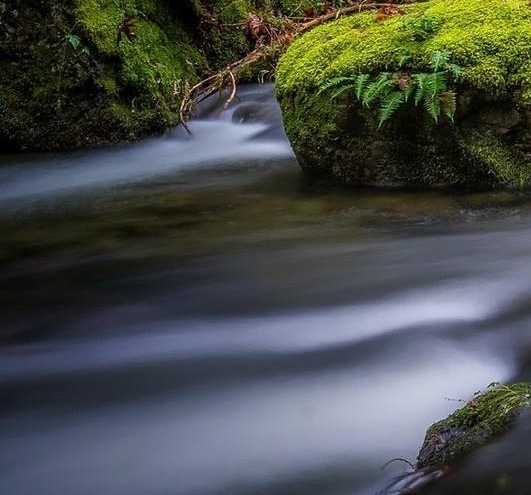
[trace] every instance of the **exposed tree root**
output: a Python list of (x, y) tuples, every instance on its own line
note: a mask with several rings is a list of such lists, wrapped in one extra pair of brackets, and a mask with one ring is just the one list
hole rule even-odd
[(186, 83), (181, 87), (175, 86), (174, 93), (181, 98), (181, 104), (179, 110), (179, 121), (190, 134), (190, 130), (186, 123), (196, 106), (208, 97), (224, 88), (232, 88), (225, 103), (227, 107), (233, 100), (236, 94), (237, 74), (244, 67), (265, 59), (282, 50), (292, 42), (295, 37), (320, 25), (331, 20), (369, 10), (374, 10), (384, 16), (403, 13), (396, 3), (412, 3), (407, 0), (383, 3), (365, 0), (361, 0), (354, 5), (331, 10), (317, 17), (309, 19), (304, 18), (286, 23), (281, 32), (252, 13), (243, 27), (247, 29), (256, 41), (256, 47), (243, 58), (232, 63), (223, 69), (192, 86)]

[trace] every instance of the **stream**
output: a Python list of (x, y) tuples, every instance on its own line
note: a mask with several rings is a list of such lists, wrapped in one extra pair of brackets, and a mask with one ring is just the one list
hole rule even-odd
[[(217, 100), (208, 101), (190, 125), (192, 136), (182, 129), (136, 144), (94, 151), (40, 155), (0, 156), (0, 494), (5, 495), (348, 495), (377, 494), (408, 467), (399, 461), (380, 468), (396, 456), (414, 461), (427, 427), (494, 381), (531, 380), (531, 196), (523, 193), (494, 192), (468, 195), (343, 189), (303, 178), (284, 133), (271, 85), (244, 87), (228, 110)], [(531, 494), (531, 427), (523, 422), (515, 430), (469, 458), (429, 494)]]

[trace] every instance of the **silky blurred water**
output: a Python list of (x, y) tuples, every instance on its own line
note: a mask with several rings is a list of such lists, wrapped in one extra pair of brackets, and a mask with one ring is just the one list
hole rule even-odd
[[(375, 493), (405, 468), (396, 462), (382, 472), (380, 467), (395, 456), (414, 460), (427, 427), (491, 382), (530, 379), (531, 335), (531, 199), (527, 194), (502, 192), (455, 196), (432, 193), (349, 191), (308, 181), (301, 174), (284, 135), (271, 85), (245, 87), (229, 110), (212, 100), (191, 124), (192, 136), (179, 129), (163, 137), (116, 149), (53, 155), (0, 157), (0, 493), (12, 495), (150, 494), (159, 495), (270, 494), (329, 495)], [(523, 425), (473, 457), (432, 493), (528, 493), (530, 429)]]

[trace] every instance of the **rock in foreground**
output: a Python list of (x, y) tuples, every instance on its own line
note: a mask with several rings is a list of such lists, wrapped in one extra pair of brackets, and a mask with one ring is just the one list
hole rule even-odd
[(531, 383), (518, 383), (513, 385), (492, 384), (486, 392), (478, 393), (463, 407), (444, 419), (435, 423), (427, 430), (424, 442), (419, 452), (415, 469), (394, 479), (381, 493), (397, 493), (402, 495), (423, 493), (430, 486), (443, 478), (451, 477), (466, 456), (494, 439), (508, 430), (522, 414), (524, 410), (531, 411)]
[(428, 429), (424, 442), (419, 452), (417, 460), (417, 469), (435, 466), (449, 463), (483, 445), (508, 429), (524, 408), (531, 407), (531, 383), (519, 383), (512, 385), (495, 385), (485, 392), (477, 395), (462, 408), (453, 413), (449, 417), (434, 424)]

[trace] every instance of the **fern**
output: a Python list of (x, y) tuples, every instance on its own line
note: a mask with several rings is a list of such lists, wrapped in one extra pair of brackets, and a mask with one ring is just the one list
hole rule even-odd
[(435, 122), (438, 122), (438, 118), (440, 114), (441, 109), (441, 105), (440, 100), (438, 96), (428, 95), (424, 100), (424, 106), (429, 115), (433, 118)]
[(432, 74), (428, 74), (424, 82), (426, 90), (431, 96), (431, 98), (435, 98), (437, 94), (446, 91), (447, 83), (447, 78), (445, 74), (441, 72), (433, 72)]
[(344, 93), (348, 91), (351, 91), (355, 89), (355, 84), (351, 83), (338, 88), (337, 90), (333, 92), (330, 98), (332, 99), (336, 99), (337, 98)]
[(433, 72), (437, 72), (441, 70), (441, 69), (445, 69), (448, 64), (450, 57), (449, 52), (445, 51), (437, 51), (439, 50), (433, 52), (431, 61), (430, 62), (430, 68), (432, 68)]
[(395, 90), (388, 93), (385, 98), (382, 99), (380, 107), (379, 116), (379, 122), (378, 127), (381, 127), (384, 122), (389, 119), (394, 112), (404, 103), (405, 99), (405, 93), (399, 90)]
[(415, 88), (414, 84), (410, 83), (402, 89), (402, 93), (404, 94), (404, 101), (405, 103), (409, 101), (409, 99), (413, 93), (415, 89)]
[(381, 73), (375, 80), (367, 85), (361, 96), (361, 101), (364, 106), (368, 107), (376, 100), (381, 99), (387, 95), (391, 89), (389, 77), (389, 73)]
[(408, 62), (412, 59), (412, 56), (409, 54), (405, 54), (401, 56), (398, 63), (398, 67), (401, 68)]
[(357, 78), (356, 76), (339, 76), (330, 79), (321, 84), (317, 93), (319, 95), (326, 91), (334, 88), (343, 87), (354, 84)]
[(455, 80), (456, 79), (461, 78), (464, 72), (464, 71), (462, 67), (456, 64), (452, 63), (447, 63), (449, 64), (446, 64), (445, 68), (447, 72), (451, 73)]
[(370, 75), (368, 74), (359, 74), (357, 77), (355, 85), (355, 94), (357, 99), (360, 100), (365, 90), (370, 79)]
[[(331, 98), (335, 99), (347, 91), (352, 92), (365, 108), (378, 105), (379, 111), (378, 128), (392, 116), (401, 105), (408, 102), (412, 96), (415, 106), (421, 104), (436, 123), (442, 111), (453, 123), (456, 107), (456, 94), (448, 89), (448, 77), (457, 78), (463, 74), (463, 69), (458, 65), (450, 62), (451, 54), (447, 51), (434, 51), (428, 64), (432, 72), (412, 73), (405, 71), (390, 73), (385, 71), (374, 77), (366, 73), (361, 73), (354, 76), (343, 76), (331, 78), (320, 86), (317, 95), (334, 88)], [(399, 67), (410, 59), (405, 55), (400, 58)]]
[(420, 101), (424, 100), (426, 93), (426, 80), (429, 74), (423, 73), (414, 74), (414, 77), (416, 88), (414, 100), (415, 105), (418, 105)]

